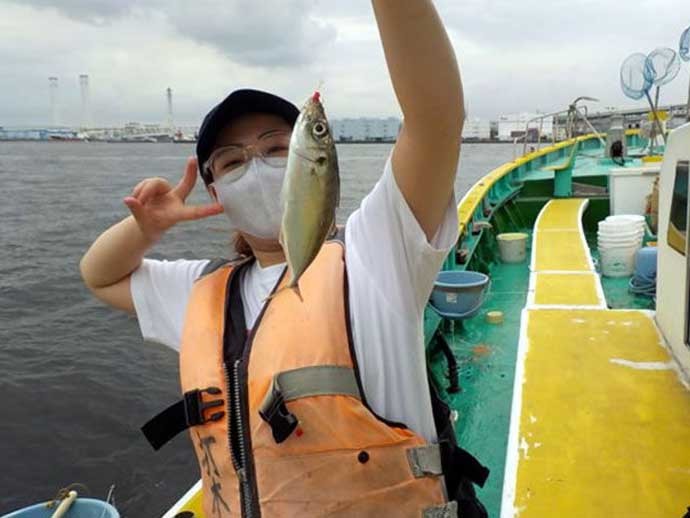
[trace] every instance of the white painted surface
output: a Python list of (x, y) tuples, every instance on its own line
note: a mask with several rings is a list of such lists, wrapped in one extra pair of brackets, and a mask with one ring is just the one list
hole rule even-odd
[(686, 258), (668, 245), (667, 238), (671, 200), (676, 164), (680, 160), (690, 160), (690, 123), (675, 130), (670, 134), (661, 170), (659, 196), (658, 266), (657, 277), (657, 305), (656, 320), (660, 329), (686, 376), (690, 378), (690, 348), (684, 344), (684, 314), (687, 302), (686, 285)]
[(520, 440), (519, 436), (522, 407), (522, 390), (524, 382), (524, 363), (529, 346), (527, 331), (529, 312), (525, 307), (521, 314), (520, 332), (519, 339), (511, 409), (511, 418), (507, 448), (500, 518), (514, 518), (519, 512), (515, 505), (516, 482), (520, 448)]
[(611, 363), (623, 366), (637, 370), (673, 370), (674, 364), (672, 361), (668, 362), (637, 362), (619, 358), (613, 358), (609, 359), (610, 364)]
[(610, 182), (609, 187), (610, 191), (611, 213), (615, 215), (622, 214), (644, 214), (646, 205), (646, 196), (651, 194), (654, 181), (659, 173), (659, 164), (636, 168), (615, 168), (610, 170)]

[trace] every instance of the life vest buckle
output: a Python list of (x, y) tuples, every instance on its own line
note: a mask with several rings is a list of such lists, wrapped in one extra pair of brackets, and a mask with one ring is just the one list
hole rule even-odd
[(205, 389), (196, 389), (185, 392), (182, 399), (173, 404), (148, 421), (142, 428), (144, 435), (156, 451), (180, 432), (191, 427), (211, 421), (219, 421), (225, 414), (224, 410), (217, 411), (206, 417), (204, 411), (222, 406), (224, 402), (223, 398), (203, 401), (202, 394), (206, 393), (214, 396), (223, 394), (218, 387), (209, 387)]
[(264, 403), (259, 411), (260, 416), (271, 428), (273, 437), (276, 443), (281, 443), (287, 439), (296, 428), (299, 422), (296, 416), (287, 409), (282, 392), (278, 389), (274, 385), (271, 390), (271, 395), (267, 402)]
[(222, 406), (225, 402), (221, 399), (216, 399), (207, 401), (203, 401), (202, 394), (205, 393), (212, 395), (218, 395), (223, 393), (218, 387), (209, 387), (204, 389), (195, 389), (184, 393), (185, 416), (188, 427), (199, 425), (211, 421), (216, 421), (222, 418), (225, 414), (223, 411), (215, 412), (208, 417), (205, 417), (204, 412), (208, 409)]

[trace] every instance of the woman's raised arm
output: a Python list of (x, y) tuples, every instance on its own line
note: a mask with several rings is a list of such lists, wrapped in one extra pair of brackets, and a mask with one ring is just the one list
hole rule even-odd
[(393, 151), (393, 169), (398, 186), (428, 239), (432, 238), (443, 219), (453, 188), (458, 162), (464, 112), (462, 86), (458, 67), (450, 40), (431, 0), (372, 0), (375, 14), (392, 83), (404, 117), (403, 128)]

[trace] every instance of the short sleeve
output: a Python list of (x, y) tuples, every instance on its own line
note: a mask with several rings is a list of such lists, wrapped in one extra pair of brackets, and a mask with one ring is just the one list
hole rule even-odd
[(427, 302), (437, 274), (446, 256), (458, 238), (458, 220), (454, 193), (449, 198), (443, 220), (433, 238), (429, 240), (411, 210), (397, 184), (389, 156), (382, 176), (371, 192), (364, 198), (359, 209), (350, 216), (346, 226), (346, 240), (348, 253), (361, 271), (369, 277), (368, 281), (377, 285), (387, 301), (403, 315), (420, 317)]
[(160, 343), (179, 351), (182, 330), (187, 304), (194, 281), (200, 276), (209, 260), (179, 260), (173, 261), (145, 259), (139, 268), (131, 274), (131, 293), (141, 332), (144, 340)]
[(423, 312), (438, 272), (445, 258), (457, 239), (458, 229), (454, 195), (450, 197), (443, 221), (430, 241), (414, 216), (396, 182), (389, 159), (380, 180), (349, 219), (346, 225), (345, 247), (353, 344), (365, 394), (374, 411), (390, 420), (402, 422), (430, 441), (437, 439), (428, 387), (423, 328)]

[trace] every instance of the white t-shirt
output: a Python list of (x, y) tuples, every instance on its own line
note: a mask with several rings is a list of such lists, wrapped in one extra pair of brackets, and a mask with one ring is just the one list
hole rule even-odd
[[(439, 269), (458, 236), (457, 212), (454, 195), (449, 201), (443, 222), (430, 244), (396, 184), (389, 157), (381, 178), (346, 222), (345, 235), (351, 322), (355, 352), (366, 398), (374, 411), (387, 419), (403, 423), (432, 442), (436, 437), (428, 386), (423, 335), (423, 313)], [(146, 259), (132, 275), (131, 291), (141, 331), (145, 340), (158, 342), (178, 350), (186, 307), (192, 286), (208, 261), (204, 260), (161, 261)], [(263, 268), (255, 261), (241, 280), (241, 291), (247, 328), (252, 327), (266, 298), (280, 277), (284, 264)]]

